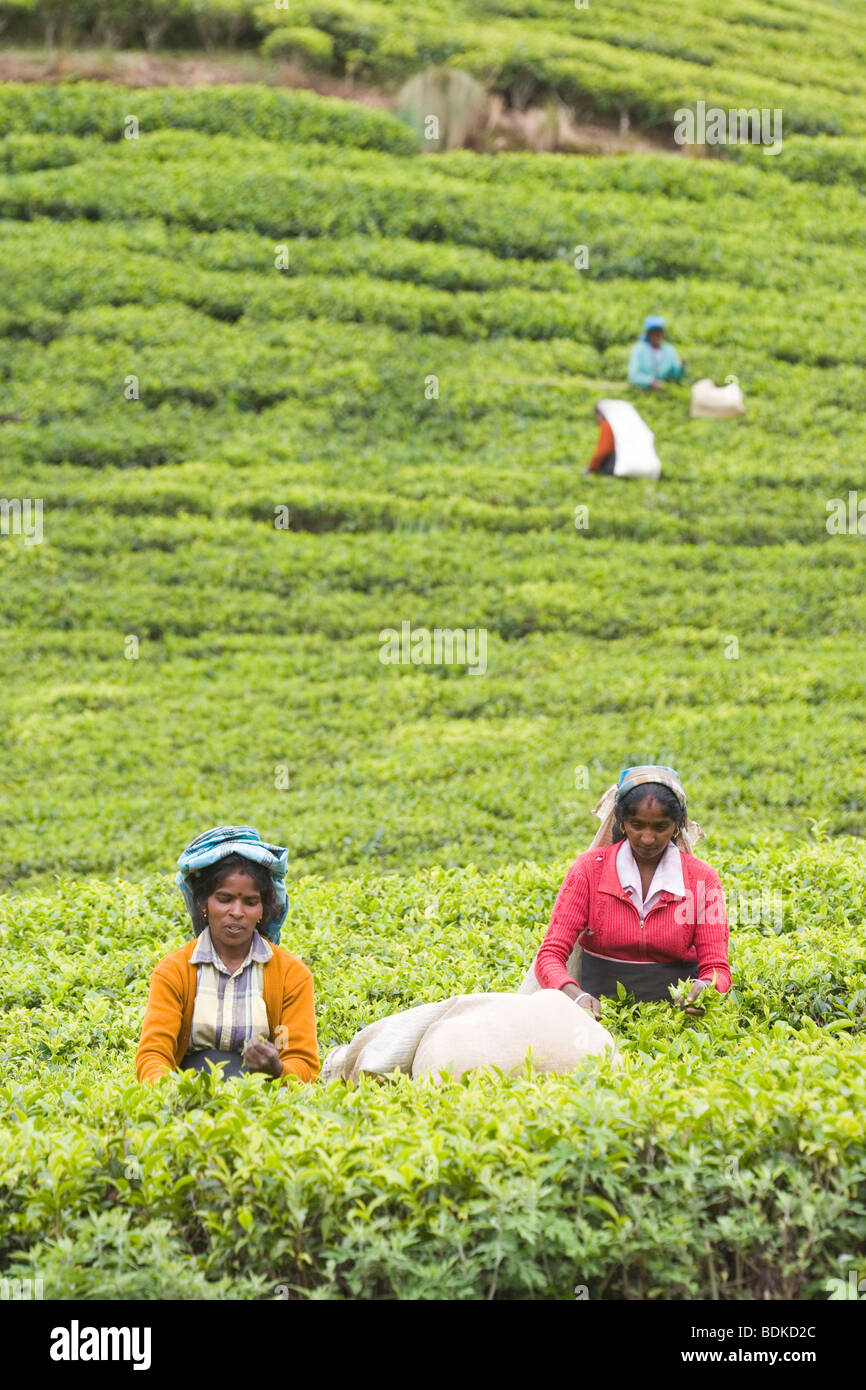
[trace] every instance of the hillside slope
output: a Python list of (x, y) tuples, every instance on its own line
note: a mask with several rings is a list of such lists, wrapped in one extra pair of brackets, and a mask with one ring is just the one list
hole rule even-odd
[[(406, 129), (385, 113), (256, 89), (129, 93), (79, 87), (6, 89), (0, 100), (0, 242), (15, 274), (0, 285), (1, 434), (7, 497), (43, 499), (43, 544), (8, 534), (0, 545), (6, 729), (2, 879), (8, 884), (64, 870), (99, 874), (163, 869), (204, 822), (244, 820), (282, 829), (295, 873), (558, 857), (586, 839), (593, 800), (628, 759), (673, 762), (714, 833), (800, 834), (814, 816), (837, 832), (863, 832), (863, 536), (828, 532), (828, 507), (862, 487), (865, 201), (847, 141), (811, 163), (791, 141), (779, 159), (738, 166), (644, 158), (413, 156)], [(640, 400), (665, 468), (658, 486), (583, 478), (598, 396), (624, 393), (627, 352), (647, 310), (663, 310), (694, 377), (739, 375), (749, 407), (740, 421), (689, 421), (687, 387)], [(487, 668), (382, 665), (380, 631), (402, 625), (486, 631)], [(142, 124), (138, 140), (120, 138), (131, 104)], [(575, 244), (589, 246), (589, 268), (573, 267)], [(841, 182), (826, 181), (839, 148)]]
[(79, 0), (74, 7), (44, 0), (0, 0), (0, 30), (8, 44), (87, 45), (115, 49), (253, 51), (337, 78), (375, 84), (393, 90), (410, 75), (432, 64), (450, 64), (469, 72), (517, 107), (556, 96), (586, 116), (629, 120), (637, 125), (670, 127), (676, 109), (702, 99), (712, 106), (782, 109), (785, 132), (850, 134), (866, 132), (866, 14), (859, 0), (743, 0), (721, 7), (707, 0), (589, 0), (585, 5), (563, 0), (429, 0), (422, 8), (408, 0), (293, 0), (289, 6), (267, 0), (107, 0)]

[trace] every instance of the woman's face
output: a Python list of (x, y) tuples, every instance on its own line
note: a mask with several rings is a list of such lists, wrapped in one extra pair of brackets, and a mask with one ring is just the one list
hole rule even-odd
[(648, 795), (631, 814), (623, 819), (623, 828), (637, 862), (645, 864), (653, 863), (659, 859), (676, 831), (676, 823), (652, 795)]
[(262, 900), (260, 892), (253, 878), (243, 870), (237, 869), (226, 876), (207, 899), (207, 915), (213, 941), (216, 947), (223, 946), (234, 952), (242, 948), (248, 949), (252, 941), (253, 933), (262, 916)]
[(660, 328), (655, 328), (648, 331), (648, 342), (655, 348), (660, 347), (664, 337), (664, 330)]

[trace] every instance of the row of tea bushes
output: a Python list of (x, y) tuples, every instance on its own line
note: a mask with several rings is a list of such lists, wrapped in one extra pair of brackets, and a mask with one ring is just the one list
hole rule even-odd
[[(205, 1078), (171, 1078), (153, 1091), (135, 1085), (131, 1066), (151, 966), (186, 935), (179, 897), (167, 877), (143, 884), (60, 881), (53, 893), (0, 900), (4, 1034), (0, 1257), (7, 1275), (39, 1273), (49, 1297), (556, 1298), (630, 1298), (825, 1298), (831, 1280), (862, 1257), (866, 1161), (860, 1093), (866, 1072), (863, 1038), (866, 970), (859, 855), (853, 846), (817, 845), (786, 854), (762, 844), (751, 854), (716, 854), (727, 890), (777, 891), (784, 897), (783, 930), (743, 924), (732, 933), (733, 994), (694, 1021), (673, 1015), (666, 1005), (609, 1004), (606, 1019), (625, 1057), (620, 1073), (593, 1059), (574, 1077), (501, 1080), (476, 1077), (438, 1087), (399, 1082), (275, 1088), (258, 1076), (221, 1088)], [(315, 972), (322, 1050), (382, 1013), (457, 992), (515, 987), (541, 933), (565, 864), (521, 864), (489, 876), (467, 870), (329, 884), (308, 880), (294, 886), (284, 939)]]

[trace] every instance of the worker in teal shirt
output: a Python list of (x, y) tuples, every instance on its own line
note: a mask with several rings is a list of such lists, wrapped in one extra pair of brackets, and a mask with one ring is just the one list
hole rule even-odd
[(643, 337), (634, 345), (629, 359), (628, 378), (631, 384), (645, 388), (662, 389), (665, 381), (681, 381), (685, 365), (672, 345), (664, 340), (665, 330), (665, 320), (657, 315), (650, 315), (645, 319)]

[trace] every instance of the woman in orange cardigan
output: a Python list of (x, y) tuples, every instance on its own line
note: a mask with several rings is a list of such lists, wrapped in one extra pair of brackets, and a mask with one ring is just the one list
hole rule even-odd
[(303, 1081), (313, 1080), (319, 1071), (312, 974), (302, 962), (279, 945), (280, 931), (288, 910), (285, 877), (288, 854), (284, 848), (265, 844), (252, 827), (218, 827), (197, 838), (179, 858), (179, 881), (197, 938), (160, 961), (154, 969), (136, 1059), (136, 1075), (141, 1082), (153, 1082), (171, 1071), (184, 1068), (205, 1069), (208, 1062), (224, 1062), (226, 1076), (257, 1071), (278, 1079), (292, 1074)]

